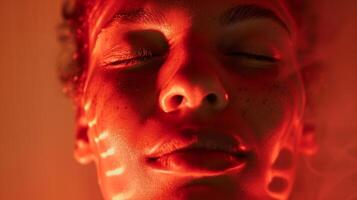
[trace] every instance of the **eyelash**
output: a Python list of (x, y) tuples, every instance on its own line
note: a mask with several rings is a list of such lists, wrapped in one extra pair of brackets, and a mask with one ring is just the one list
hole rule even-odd
[(258, 54), (242, 52), (236, 52), (229, 55), (234, 56), (236, 56), (245, 58), (250, 60), (254, 60), (258, 61), (263, 62), (275, 63), (279, 61), (279, 59), (271, 56), (262, 55)]
[[(117, 67), (120, 66), (127, 66), (139, 64), (147, 61), (159, 55), (154, 55), (152, 51), (151, 50), (142, 48), (136, 51), (133, 57), (126, 59), (124, 59), (120, 60), (120, 59), (113, 61), (107, 63), (107, 66)], [(262, 55), (258, 54), (242, 52), (235, 52), (228, 55), (236, 57), (242, 57), (249, 60), (253, 60), (261, 62), (274, 63), (278, 62), (280, 60), (276, 58), (275, 57)]]
[(108, 62), (107, 65), (110, 66), (125, 66), (139, 64), (151, 59), (154, 57), (158, 56), (156, 55), (154, 55), (152, 51), (148, 49), (139, 49), (133, 54), (135, 55), (126, 59), (120, 59), (113, 61)]

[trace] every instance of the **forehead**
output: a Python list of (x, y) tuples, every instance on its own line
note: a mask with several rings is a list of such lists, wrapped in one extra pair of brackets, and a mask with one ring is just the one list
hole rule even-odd
[[(200, 0), (137, 0), (134, 1), (130, 0), (98, 0), (92, 11), (89, 18), (90, 32), (91, 32), (90, 39), (93, 41), (101, 30), (110, 24), (115, 19), (126, 24), (149, 23), (159, 23), (161, 19), (175, 18), (179, 21), (189, 20), (191, 23), (196, 22), (196, 24), (212, 23), (221, 19), (225, 15), (231, 15), (233, 8), (245, 5), (253, 6), (260, 9), (261, 12), (250, 13), (256, 15), (268, 15), (264, 17), (274, 19), (278, 23), (293, 32), (294, 32), (294, 24), (290, 15), (285, 8), (283, 2), (280, 0), (207, 0), (204, 1)], [(171, 19), (168, 23), (172, 23)], [(156, 21), (151, 19), (157, 19)]]

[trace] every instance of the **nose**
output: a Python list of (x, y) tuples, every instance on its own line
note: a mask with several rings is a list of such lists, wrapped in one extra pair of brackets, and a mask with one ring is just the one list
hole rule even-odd
[(213, 73), (204, 73), (203, 70), (198, 70), (185, 68), (178, 71), (168, 83), (161, 91), (159, 99), (161, 109), (166, 113), (168, 113), (176, 111), (189, 109), (199, 111), (218, 111), (222, 110), (227, 106), (229, 97), (217, 75)]

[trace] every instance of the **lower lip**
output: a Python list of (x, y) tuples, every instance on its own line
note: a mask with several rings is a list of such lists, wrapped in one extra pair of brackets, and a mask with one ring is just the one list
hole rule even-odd
[(202, 150), (192, 149), (190, 150), (180, 151), (168, 154), (158, 158), (152, 158), (148, 160), (149, 165), (153, 168), (162, 172), (170, 173), (185, 174), (193, 175), (196, 174), (212, 174), (223, 173), (228, 171), (241, 169), (245, 166), (246, 160), (244, 156), (237, 156), (233, 154), (221, 151), (209, 150)]

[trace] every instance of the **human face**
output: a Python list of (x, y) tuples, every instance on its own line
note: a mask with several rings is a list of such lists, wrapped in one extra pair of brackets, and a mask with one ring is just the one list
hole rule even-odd
[(100, 186), (105, 199), (136, 199), (140, 200), (153, 199), (191, 200), (196, 199), (244, 199), (248, 200), (263, 199), (287, 199), (293, 185), (300, 131), (300, 120), (304, 104), (304, 92), (296, 64), (295, 31), (291, 21), (280, 1), (226, 0), (194, 0), (170, 1), (148, 0), (144, 1), (108, 1), (98, 4), (96, 20), (91, 27), (90, 64), (84, 88), (82, 122), (88, 126), (88, 141), (81, 141), (78, 150), (87, 149), (86, 156), (90, 155), (96, 163)]

